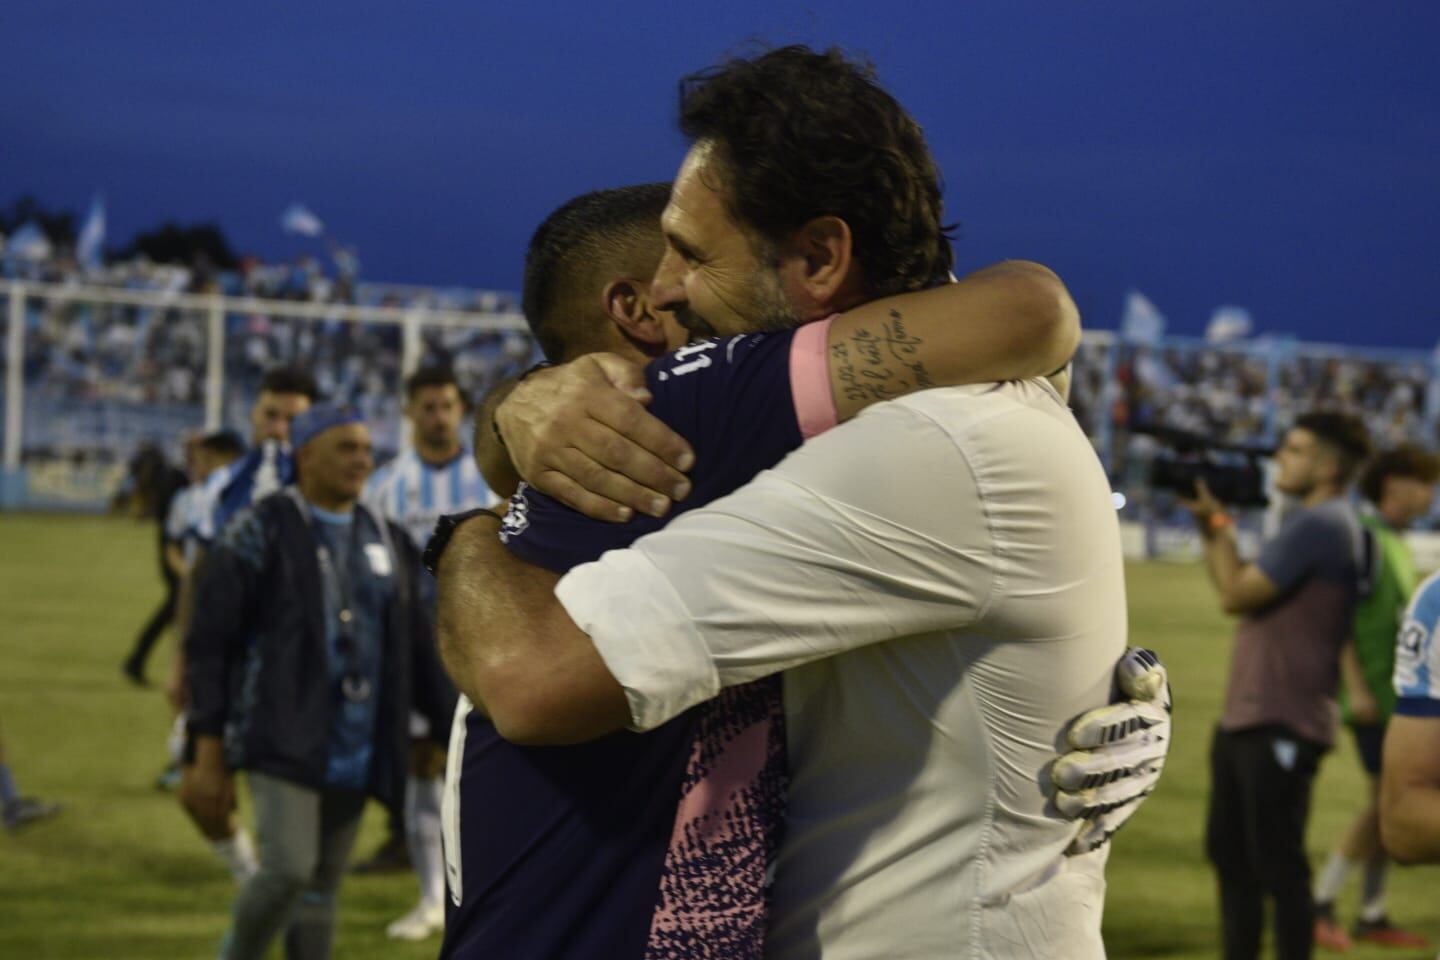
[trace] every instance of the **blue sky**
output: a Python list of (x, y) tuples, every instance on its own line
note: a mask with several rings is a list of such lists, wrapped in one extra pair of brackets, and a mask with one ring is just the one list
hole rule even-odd
[(241, 251), (282, 258), (304, 247), (278, 230), (279, 213), (292, 200), (308, 204), (340, 239), (357, 245), (367, 279), (518, 288), (525, 244), (533, 227), (557, 204), (587, 189), (672, 177), (685, 148), (672, 122), (679, 77), (755, 40), (839, 45), (869, 55), (885, 83), (922, 122), (946, 179), (947, 214), (962, 225), (956, 256), (964, 268), (1011, 256), (1042, 260), (1065, 277), (1091, 326), (1115, 326), (1126, 288), (1144, 290), (1179, 332), (1199, 333), (1217, 304), (1246, 305), (1262, 330), (1347, 342), (1428, 348), (1440, 338), (1440, 206), (1440, 3), (981, 2), (795, 5), (733, 0), (706, 11), (646, 0), (606, 8), (574, 3), (129, 4), (9, 0), (2, 20), (6, 55), (0, 63), (0, 203), (30, 191), (46, 203), (83, 211), (96, 188), (107, 194), (112, 244), (164, 218), (218, 221)]

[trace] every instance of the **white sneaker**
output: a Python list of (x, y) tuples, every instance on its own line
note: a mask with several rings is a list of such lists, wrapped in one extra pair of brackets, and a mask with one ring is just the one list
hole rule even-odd
[(444, 904), (430, 905), (422, 903), (405, 915), (387, 926), (386, 933), (389, 938), (408, 941), (422, 941), (437, 933), (443, 932), (444, 924)]

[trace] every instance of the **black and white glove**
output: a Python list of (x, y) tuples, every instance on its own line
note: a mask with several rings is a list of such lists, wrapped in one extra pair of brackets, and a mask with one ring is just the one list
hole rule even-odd
[(1121, 701), (1085, 713), (1072, 722), (1066, 735), (1071, 751), (1058, 758), (1051, 775), (1057, 789), (1055, 805), (1066, 818), (1084, 820), (1084, 825), (1066, 853), (1070, 855), (1085, 854), (1101, 847), (1136, 811), (1158, 783), (1171, 742), (1171, 697), (1166, 668), (1151, 650), (1130, 647), (1115, 668)]

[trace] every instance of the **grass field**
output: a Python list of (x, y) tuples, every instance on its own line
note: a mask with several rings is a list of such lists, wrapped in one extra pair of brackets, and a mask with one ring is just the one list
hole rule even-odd
[[(121, 679), (117, 665), (160, 594), (151, 528), (115, 519), (0, 515), (0, 724), (21, 789), (66, 802), (63, 818), (14, 836), (0, 835), (0, 959), (109, 957), (113, 960), (211, 957), (226, 922), (233, 886), (168, 796), (150, 786), (162, 761), (168, 716), (159, 693), (134, 689)], [(1161, 789), (1119, 837), (1110, 863), (1106, 931), (1111, 957), (1199, 960), (1218, 956), (1213, 879), (1201, 853), (1208, 735), (1218, 712), (1229, 651), (1229, 632), (1197, 567), (1151, 564), (1130, 570), (1131, 639), (1161, 651), (1175, 680), (1177, 738)], [(432, 958), (438, 944), (406, 945), (386, 941), (382, 926), (411, 906), (416, 891), (409, 877), (350, 878), (342, 893), (337, 958)], [(1310, 844), (1316, 864), (1360, 802), (1363, 786), (1349, 742), (1326, 760), (1317, 789)], [(1440, 869), (1420, 868), (1393, 872), (1391, 914), (1433, 937), (1440, 937), (1440, 901), (1427, 886), (1440, 880)], [(381, 819), (372, 808), (358, 850), (366, 853), (380, 838)], [(1353, 951), (1351, 958), (1434, 957), (1371, 948)], [(1356, 890), (1342, 901), (1345, 917), (1352, 916)], [(150, 670), (161, 676), (168, 646)]]

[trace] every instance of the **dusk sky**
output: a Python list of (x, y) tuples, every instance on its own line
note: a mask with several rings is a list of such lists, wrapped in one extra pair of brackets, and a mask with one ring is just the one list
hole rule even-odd
[(111, 246), (164, 219), (219, 222), (239, 251), (277, 259), (314, 246), (280, 232), (280, 211), (297, 200), (316, 212), (337, 239), (358, 247), (364, 279), (518, 289), (525, 245), (536, 223), (561, 202), (585, 190), (672, 177), (686, 146), (673, 125), (679, 78), (754, 40), (842, 46), (872, 59), (882, 81), (922, 122), (946, 179), (947, 216), (961, 224), (956, 256), (963, 270), (1010, 256), (1044, 261), (1067, 280), (1090, 327), (1115, 327), (1127, 288), (1142, 290), (1169, 318), (1171, 332), (1200, 333), (1216, 305), (1248, 306), (1259, 330), (1322, 340), (1430, 348), (1440, 332), (1440, 4), (1351, 2), (839, 3), (805, 6), (741, 0), (699, 8), (671, 2), (478, 4), (118, 3), (8, 0), (0, 17), (0, 204), (31, 192), (46, 204), (83, 213), (96, 189), (107, 197)]

